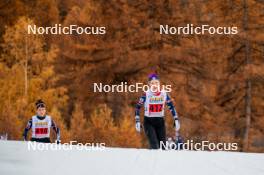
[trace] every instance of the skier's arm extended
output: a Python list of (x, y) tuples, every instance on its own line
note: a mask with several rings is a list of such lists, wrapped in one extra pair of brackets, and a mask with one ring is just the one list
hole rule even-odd
[(23, 136), (24, 140), (27, 140), (27, 135), (29, 130), (31, 129), (32, 125), (32, 119), (30, 119), (27, 124), (26, 128), (24, 130)]
[(177, 112), (176, 111), (171, 99), (169, 95), (167, 93), (166, 102), (166, 103), (169, 108), (169, 109), (171, 112), (174, 119), (174, 124), (176, 131), (179, 131), (180, 127), (180, 125)]
[(141, 107), (145, 102), (146, 98), (146, 94), (144, 93), (140, 98), (137, 104), (136, 105), (135, 116), (136, 122), (137, 120), (140, 121), (140, 111)]
[(139, 133), (140, 131), (140, 127), (141, 129), (140, 122), (140, 110), (141, 106), (145, 103), (146, 99), (146, 94), (144, 93), (140, 98), (137, 104), (136, 103), (135, 117), (136, 125), (136, 129)]
[(56, 125), (54, 121), (52, 119), (52, 123), (51, 126), (55, 132), (57, 137), (56, 141), (59, 142), (60, 142), (60, 130)]
[(167, 93), (166, 102), (166, 103), (168, 107), (171, 112), (172, 115), (174, 119), (178, 119), (178, 115), (173, 104), (171, 99), (169, 95)]

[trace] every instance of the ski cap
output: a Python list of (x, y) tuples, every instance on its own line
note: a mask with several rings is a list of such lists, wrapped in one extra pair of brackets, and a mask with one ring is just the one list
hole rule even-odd
[(44, 108), (46, 107), (45, 102), (44, 104), (44, 100), (43, 102), (40, 98), (39, 100), (37, 100), (35, 104), (37, 109), (41, 107)]
[(159, 80), (159, 78), (157, 74), (155, 73), (151, 73), (150, 75), (149, 73), (148, 80), (148, 81), (155, 80)]

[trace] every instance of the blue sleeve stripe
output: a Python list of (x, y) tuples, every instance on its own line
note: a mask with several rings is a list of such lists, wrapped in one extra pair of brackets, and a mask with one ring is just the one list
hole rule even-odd
[(138, 116), (140, 115), (140, 110), (141, 106), (145, 103), (146, 97), (145, 93), (143, 96), (141, 96), (137, 104), (136, 103), (135, 115)]
[(167, 93), (166, 102), (166, 103), (169, 108), (169, 110), (170, 110), (172, 115), (174, 119), (178, 118), (178, 115), (173, 104), (172, 100), (171, 100), (169, 95)]
[(23, 135), (25, 140), (27, 139), (27, 135), (29, 130), (31, 129), (32, 125), (32, 119), (30, 119), (27, 124), (26, 129), (25, 127)]

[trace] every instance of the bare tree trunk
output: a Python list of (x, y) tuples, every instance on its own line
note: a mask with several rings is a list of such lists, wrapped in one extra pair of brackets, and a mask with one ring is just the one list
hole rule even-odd
[[(245, 108), (246, 124), (244, 136), (243, 151), (248, 151), (249, 147), (249, 133), (251, 121), (251, 91), (252, 87), (250, 78), (247, 78), (246, 82), (246, 86), (245, 103)], [(248, 39), (247, 33), (248, 27), (248, 7), (247, 0), (243, 0), (244, 10), (243, 25), (245, 33), (246, 31), (245, 48), (245, 55), (246, 63), (247, 65), (251, 63), (250, 54), (250, 43)]]
[(24, 89), (25, 87), (24, 92), (24, 93), (26, 101), (27, 101), (28, 97), (27, 99), (28, 95), (28, 72), (27, 74), (28, 68), (28, 39), (26, 35), (26, 39), (25, 50), (26, 54), (24, 68), (24, 82), (25, 80), (24, 85)]

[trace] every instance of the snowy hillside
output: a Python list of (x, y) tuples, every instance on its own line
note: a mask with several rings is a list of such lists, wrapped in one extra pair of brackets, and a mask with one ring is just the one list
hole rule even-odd
[(28, 145), (26, 142), (12, 141), (0, 141), (0, 175), (47, 175), (51, 174), (72, 175), (78, 174), (101, 175), (157, 175), (161, 174), (166, 175), (208, 175), (223, 175), (227, 174), (234, 175), (264, 175), (264, 154), (243, 153), (225, 152), (213, 152), (191, 151), (167, 151), (136, 149), (112, 148), (107, 148), (104, 150), (89, 150), (91, 151), (83, 150), (81, 151), (76, 149), (65, 151), (60, 150), (58, 151), (51, 150), (39, 151), (28, 150)]

